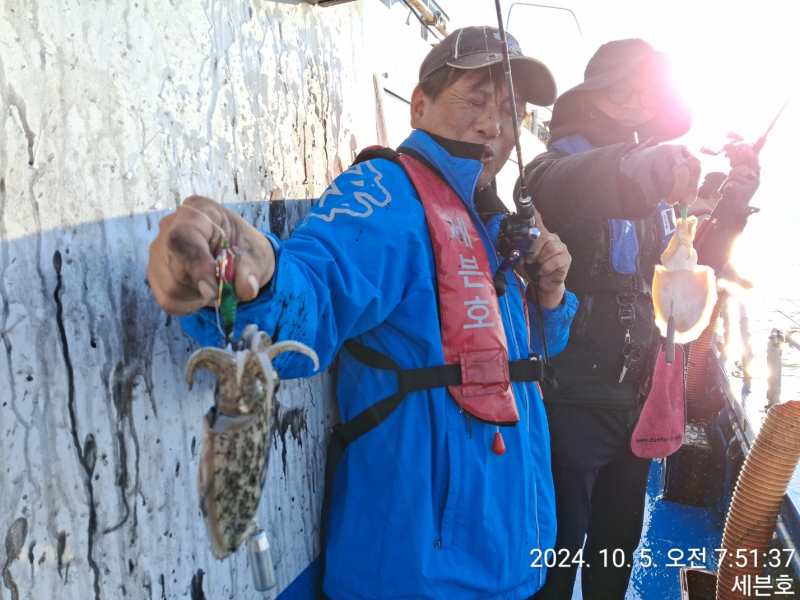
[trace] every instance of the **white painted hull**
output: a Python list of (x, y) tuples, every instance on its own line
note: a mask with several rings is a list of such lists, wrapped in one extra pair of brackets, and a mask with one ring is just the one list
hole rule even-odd
[[(144, 278), (149, 246), (161, 217), (188, 194), (206, 194), (240, 210), (266, 231), (274, 223), (287, 235), (325, 187), (350, 162), (351, 146), (374, 143), (374, 123), (360, 118), (371, 105), (372, 75), (360, 81), (356, 64), (364, 42), (360, 2), (323, 9), (301, 4), (238, 1), (65, 3), (12, 0), (0, 4), (0, 391), (0, 598), (264, 598), (253, 589), (244, 551), (221, 563), (212, 559), (198, 505), (196, 479), (202, 416), (213, 401), (213, 382), (209, 376), (190, 394), (183, 376), (193, 343), (154, 303)], [(310, 380), (285, 382), (279, 394), (279, 426), (259, 515), (271, 541), (278, 583), (265, 597), (276, 597), (319, 555), (318, 528), (326, 431), (334, 420), (331, 376), (327, 372)]]

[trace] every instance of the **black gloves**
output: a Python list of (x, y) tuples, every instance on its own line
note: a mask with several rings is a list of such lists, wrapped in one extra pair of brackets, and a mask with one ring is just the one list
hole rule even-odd
[(661, 200), (668, 197), (675, 184), (673, 172), (677, 167), (697, 160), (685, 146), (677, 145), (648, 145), (653, 140), (623, 156), (619, 164), (619, 169), (622, 189), (630, 190), (634, 186), (640, 189), (646, 204), (653, 207), (657, 206)]
[[(751, 214), (758, 212), (758, 208), (750, 207), (749, 203), (759, 186), (760, 177), (753, 171), (745, 175), (733, 174), (727, 175), (710, 173), (707, 177), (707, 182), (713, 175), (718, 182), (721, 175), (724, 179), (720, 190), (722, 194), (711, 215), (708, 233), (702, 236), (701, 243), (694, 245), (698, 252), (698, 264), (711, 266), (717, 274), (730, 259), (734, 243), (744, 229)], [(710, 197), (720, 197), (712, 188)]]
[(723, 199), (731, 204), (731, 208), (738, 214), (743, 214), (748, 211), (750, 201), (760, 185), (760, 177), (751, 171), (748, 175), (731, 174), (727, 177), (720, 190)]

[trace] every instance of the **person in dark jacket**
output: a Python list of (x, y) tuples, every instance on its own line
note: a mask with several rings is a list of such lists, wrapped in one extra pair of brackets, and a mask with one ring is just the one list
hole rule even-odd
[[(545, 402), (549, 421), (557, 517), (557, 549), (561, 567), (548, 570), (545, 586), (535, 595), (535, 599), (570, 599), (578, 566), (582, 565), (582, 590), (584, 599), (624, 599), (641, 534), (646, 486), (651, 460), (633, 455), (629, 439), (644, 401), (661, 341), (655, 322), (650, 288), (655, 267), (677, 223), (673, 204), (693, 204), (698, 190), (701, 163), (684, 146), (660, 143), (682, 137), (691, 127), (691, 112), (673, 86), (666, 57), (641, 39), (628, 39), (604, 43), (588, 63), (584, 82), (562, 94), (555, 103), (548, 150), (526, 166), (526, 183), (547, 228), (560, 236), (574, 259), (565, 286), (579, 297), (579, 308), (571, 326), (568, 347), (551, 362), (559, 370), (557, 390), (545, 390)], [(743, 167), (749, 171), (758, 167), (757, 156), (750, 150)], [(618, 569), (611, 562), (620, 549), (626, 557)], [(624, 361), (625, 346), (633, 351), (632, 360)]]

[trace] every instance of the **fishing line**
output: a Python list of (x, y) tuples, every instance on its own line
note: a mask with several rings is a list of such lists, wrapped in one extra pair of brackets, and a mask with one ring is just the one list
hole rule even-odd
[[(495, 99), (497, 99), (498, 92), (495, 88), (491, 66), (490, 65), (489, 72), (489, 80), (490, 88)], [(483, 30), (485, 46), (485, 50), (487, 54), (489, 53), (488, 44), (488, 39), (486, 29), (484, 26)]]
[(533, 300), (537, 307), (537, 312), (539, 319), (540, 336), (542, 341), (544, 364), (549, 365), (549, 351), (544, 327), (542, 311), (539, 299), (539, 292), (538, 283), (532, 283), (531, 286), (533, 288), (534, 296)]
[[(190, 209), (197, 213), (207, 220), (212, 226), (217, 229), (223, 241), (228, 239), (225, 231), (206, 214), (193, 206), (184, 203), (179, 207)], [(227, 337), (223, 326), (220, 319), (220, 303), (218, 299), (214, 306), (216, 319), (216, 324), (218, 332), (224, 341)], [(231, 247), (231, 251), (235, 254), (233, 247)]]
[(797, 321), (790, 317), (782, 311), (778, 309), (775, 309), (776, 311), (785, 317), (799, 327), (800, 327), (800, 323), (797, 322)]
[(222, 238), (225, 239), (227, 238), (225, 231), (206, 214), (198, 209), (190, 205), (184, 203), (180, 205), (180, 208), (187, 208), (193, 210), (207, 220), (212, 226), (218, 230)]
[(503, 65), (509, 89), (509, 100), (511, 108), (514, 138), (520, 174), (520, 199), (529, 199), (525, 179), (524, 164), (522, 160), (522, 155), (519, 128), (520, 130), (519, 120), (516, 108), (516, 100), (511, 71), (510, 57), (509, 57), (506, 34), (503, 24), (500, 4), (500, 0), (495, 0), (496, 11), (498, 20), (498, 24), (503, 60)]

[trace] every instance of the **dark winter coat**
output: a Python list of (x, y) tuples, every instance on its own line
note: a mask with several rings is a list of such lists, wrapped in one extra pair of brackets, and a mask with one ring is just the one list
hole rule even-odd
[[(574, 102), (567, 91), (556, 104), (553, 121), (562, 124), (555, 131), (548, 150), (525, 167), (528, 190), (548, 229), (558, 234), (569, 250), (573, 260), (565, 286), (579, 297), (579, 308), (572, 323), (567, 348), (551, 362), (559, 370), (557, 390), (546, 390), (545, 401), (609, 407), (633, 408), (644, 400), (660, 340), (655, 324), (650, 286), (655, 267), (675, 225), (674, 211), (663, 202), (658, 206), (648, 205), (639, 189), (619, 173), (619, 160), (635, 146), (633, 130), (620, 125), (591, 105)], [(622, 352), (628, 332), (632, 348), (641, 348), (640, 359), (630, 364), (623, 380), (619, 382), (624, 360)], [(689, 127), (689, 117), (681, 130), (649, 132), (666, 136), (682, 135)], [(564, 112), (574, 112), (570, 119)]]

